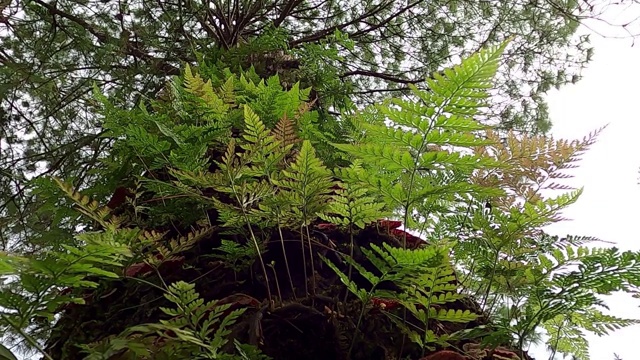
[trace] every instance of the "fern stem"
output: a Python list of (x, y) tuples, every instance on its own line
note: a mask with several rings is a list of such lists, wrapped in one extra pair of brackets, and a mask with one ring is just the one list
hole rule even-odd
[[(350, 256), (352, 260), (354, 256), (354, 239), (352, 222), (350, 222), (348, 227), (349, 231), (350, 239)], [(352, 270), (353, 266), (352, 266), (351, 262), (349, 262), (348, 269), (348, 273), (347, 275), (349, 280), (352, 280)], [(345, 294), (344, 301), (343, 301), (346, 305), (348, 299), (349, 291), (347, 290)]]
[[(312, 287), (312, 292), (313, 298), (312, 303), (315, 299), (316, 291), (315, 268), (312, 247), (311, 238), (308, 226), (305, 226), (310, 255), (311, 266), (311, 270), (312, 274), (311, 273)], [(306, 212), (305, 210), (305, 221), (306, 219)]]
[(249, 229), (250, 235), (255, 247), (265, 279), (266, 286), (268, 299), (270, 304), (272, 304), (272, 297), (268, 275), (262, 254), (260, 250), (260, 247), (255, 234), (252, 228), (250, 219), (249, 219), (244, 205), (238, 193), (237, 193), (235, 184), (231, 181), (231, 187), (234, 192), (236, 199), (240, 205), (243, 217)]
[(50, 360), (54, 359), (42, 348), (38, 342), (22, 330), (22, 328), (13, 323), (9, 318), (7, 318), (5, 314), (1, 313), (0, 314), (1, 319), (8, 324), (26, 340), (27, 342), (41, 353), (42, 353), (45, 359)]
[(274, 279), (276, 286), (276, 290), (277, 290), (280, 301), (281, 304), (283, 300), (283, 297), (280, 289), (279, 282), (277, 277), (277, 273), (274, 266), (273, 267), (273, 263), (268, 265), (271, 268), (274, 275)]
[[(409, 213), (410, 201), (409, 203), (410, 198), (411, 186), (407, 195), (407, 203), (405, 204), (403, 222), (404, 226), (403, 237), (403, 249), (407, 249), (406, 245), (407, 235), (407, 228)], [(402, 359), (402, 354), (403, 354), (406, 341), (406, 337), (407, 337), (405, 333), (403, 333), (402, 338), (401, 345), (399, 351), (398, 357)], [(404, 306), (403, 313), (403, 317), (402, 322), (405, 326), (407, 322), (407, 310)], [(413, 183), (413, 175), (415, 174), (415, 170), (411, 177), (411, 183)], [(429, 325), (424, 325), (427, 327)]]
[[(404, 205), (404, 224), (405, 230), (403, 233), (403, 248), (406, 249), (407, 235), (408, 235), (407, 230), (412, 201), (412, 193), (414, 189), (416, 178), (420, 165), (418, 162), (423, 153), (428, 150), (427, 136), (432, 130), (435, 124), (435, 119), (440, 115), (442, 108), (436, 112), (436, 114), (430, 119), (428, 128), (423, 133), (423, 140), (414, 158), (414, 165), (409, 178), (406, 201)], [(406, 340), (406, 334), (403, 335), (399, 356), (402, 357)], [(406, 324), (407, 320), (407, 309), (405, 308), (403, 312), (403, 324)], [(426, 325), (427, 329), (428, 325)]]
[[(347, 359), (351, 359), (351, 356), (359, 331), (364, 315), (366, 308), (367, 303), (371, 300), (371, 295), (369, 294), (368, 293), (367, 298), (363, 302), (354, 333), (349, 349), (347, 357)], [(370, 293), (373, 292), (373, 287), (372, 289)]]
[[(468, 219), (470, 215), (472, 202), (470, 199), (467, 204), (467, 206), (464, 217), (463, 218), (458, 229), (455, 239), (460, 239), (462, 235), (462, 232)], [(454, 262), (454, 267), (458, 267), (458, 259), (459, 258), (455, 257)], [(467, 277), (465, 277), (463, 281), (463, 283), (466, 281)], [(473, 262), (475, 262), (476, 258), (474, 256)]]
[[(268, 275), (262, 254), (260, 250), (260, 247), (255, 234), (252, 228), (252, 225), (246, 211), (246, 205), (242, 199), (242, 197), (239, 193), (237, 188), (235, 176), (231, 174), (229, 168), (226, 172), (226, 175), (229, 181), (229, 185), (237, 202), (242, 213), (243, 218), (248, 227), (250, 234), (252, 240), (256, 249), (256, 252), (259, 259), (262, 270), (265, 280), (267, 290), (267, 294), (270, 306), (271, 306), (272, 302), (272, 297)], [(229, 145), (233, 145), (233, 138)]]
[[(434, 293), (433, 289), (437, 286), (436, 281), (440, 274), (440, 267), (436, 267), (434, 271), (433, 281), (429, 287), (429, 291), (426, 297), (428, 300), (426, 304), (425, 313), (425, 329), (423, 341), (423, 344), (426, 345), (428, 338), (429, 324), (430, 317), (431, 301), (432, 297)], [(424, 358), (425, 354), (426, 346), (422, 347), (422, 355)]]
[(482, 302), (483, 311), (486, 311), (487, 302), (491, 287), (494, 279), (495, 273), (497, 270), (497, 263), (499, 259), (499, 253), (500, 253), (499, 249), (496, 249), (495, 257), (494, 259), (494, 263), (492, 267), (492, 271)]
[(297, 298), (294, 285), (293, 283), (292, 276), (289, 265), (285, 247), (284, 238), (282, 231), (282, 227), (280, 225), (279, 215), (276, 215), (276, 219), (278, 223), (278, 231), (280, 239), (283, 255), (285, 266), (294, 300), (298, 301), (297, 300)]
[[(566, 318), (565, 318), (560, 326), (558, 326), (558, 328), (556, 336), (556, 340), (554, 346), (550, 347), (552, 348), (552, 352), (550, 355), (549, 360), (553, 360), (557, 351), (557, 347), (560, 340), (561, 339), (560, 334), (560, 333), (566, 322)], [(523, 352), (523, 351), (521, 349), (520, 354), (521, 357)]]
[(306, 257), (306, 253), (305, 255), (306, 250), (304, 240), (304, 233), (303, 228), (304, 224), (300, 227), (301, 247), (302, 252), (303, 268), (303, 272), (305, 291), (305, 296), (309, 296), (308, 281), (307, 268)]
[(248, 225), (251, 237), (256, 249), (262, 270), (265, 277), (265, 280), (269, 302), (271, 305), (272, 301), (272, 297), (268, 275), (264, 261), (260, 249), (259, 244), (251, 226), (251, 224), (243, 208), (243, 215)]

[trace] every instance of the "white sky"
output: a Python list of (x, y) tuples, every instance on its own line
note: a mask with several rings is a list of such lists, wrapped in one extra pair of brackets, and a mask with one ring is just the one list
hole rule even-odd
[[(623, 250), (640, 250), (640, 225), (637, 208), (640, 203), (640, 187), (637, 183), (640, 166), (640, 112), (638, 106), (640, 102), (640, 38), (634, 48), (630, 39), (620, 40), (593, 36), (591, 41), (595, 47), (595, 57), (580, 82), (551, 92), (547, 98), (553, 123), (552, 133), (554, 137), (571, 139), (580, 138), (605, 125), (610, 124), (600, 135), (597, 142), (584, 156), (579, 168), (570, 172), (575, 176), (569, 183), (577, 187), (584, 186), (584, 192), (580, 200), (564, 213), (571, 221), (556, 224), (547, 229), (554, 235), (589, 235), (613, 242)], [(636, 344), (640, 336), (640, 326), (632, 326), (605, 337), (589, 336), (591, 360), (614, 360), (614, 351), (624, 360), (640, 360)], [(640, 301), (623, 295), (606, 299), (613, 315), (630, 318), (640, 318)], [(531, 352), (538, 360), (546, 360), (541, 351)], [(592, 28), (603, 29), (602, 24), (591, 24)], [(632, 11), (640, 14), (640, 6)], [(629, 15), (629, 9), (622, 15)], [(581, 32), (589, 31), (583, 28)]]

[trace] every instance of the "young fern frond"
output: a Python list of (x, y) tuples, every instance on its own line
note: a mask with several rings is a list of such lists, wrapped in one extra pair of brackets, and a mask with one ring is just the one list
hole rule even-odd
[(272, 134), (276, 140), (280, 142), (283, 146), (293, 145), (298, 143), (302, 140), (298, 136), (295, 128), (295, 124), (291, 121), (287, 115), (285, 114), (278, 122), (273, 130), (272, 129)]
[(194, 95), (202, 100), (203, 104), (207, 107), (221, 113), (228, 111), (228, 105), (215, 93), (211, 80), (204, 81), (199, 74), (193, 74), (189, 65), (187, 64), (185, 69), (184, 84), (187, 92)]
[(186, 64), (185, 69), (184, 81), (184, 85), (188, 92), (197, 95), (201, 92), (203, 87), (205, 87), (205, 83), (198, 73), (194, 75), (189, 64)]
[(507, 133), (505, 137), (494, 131), (487, 131), (486, 136), (491, 141), (491, 145), (475, 147), (474, 151), (479, 154), (491, 157), (506, 165), (498, 169), (480, 169), (471, 176), (471, 181), (476, 184), (491, 187), (502, 186), (506, 191), (503, 195), (490, 197), (493, 207), (504, 210), (513, 207), (519, 207), (526, 202), (536, 202), (542, 199), (541, 190), (573, 190), (561, 181), (572, 176), (565, 171), (575, 167), (580, 155), (590, 147), (603, 129), (599, 129), (580, 140), (569, 141), (563, 140), (557, 140), (549, 136), (525, 136)]

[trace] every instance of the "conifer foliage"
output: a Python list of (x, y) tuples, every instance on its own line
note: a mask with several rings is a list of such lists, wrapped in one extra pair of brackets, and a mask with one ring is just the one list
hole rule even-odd
[[(32, 241), (46, 251), (20, 254), (0, 253), (0, 325), (10, 344), (20, 344), (47, 359), (367, 359), (418, 358), (437, 359), (436, 354), (458, 354), (480, 359), (529, 359), (527, 348), (541, 328), (547, 331), (550, 350), (588, 360), (584, 330), (602, 334), (639, 322), (604, 314), (599, 296), (618, 291), (637, 292), (640, 286), (640, 253), (584, 246), (598, 239), (571, 236), (560, 238), (546, 235), (540, 227), (563, 219), (560, 212), (577, 200), (580, 190), (549, 198), (539, 192), (543, 188), (567, 190), (557, 182), (594, 140), (595, 135), (572, 143), (541, 137), (523, 137), (510, 133), (505, 141), (475, 117), (490, 104), (488, 94), (502, 54), (509, 42), (482, 50), (427, 80), (428, 89), (412, 88), (411, 96), (373, 105), (343, 118), (333, 133), (320, 122), (308, 90), (295, 83), (285, 91), (278, 76), (260, 80), (250, 71), (234, 74), (227, 69), (185, 66), (183, 75), (167, 84), (163, 94), (131, 110), (120, 109), (94, 88), (104, 119), (104, 136), (115, 144), (98, 169), (106, 184), (119, 182), (128, 194), (117, 206), (103, 206), (74, 185), (74, 179), (39, 179), (37, 195), (66, 210), (64, 220), (73, 225), (74, 235), (44, 231)], [(0, 357), (12, 358), (7, 348), (0, 347)]]

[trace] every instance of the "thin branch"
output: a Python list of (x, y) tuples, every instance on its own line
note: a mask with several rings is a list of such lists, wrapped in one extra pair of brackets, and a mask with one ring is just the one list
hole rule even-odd
[(287, 17), (291, 14), (292, 10), (296, 8), (298, 6), (304, 1), (302, 0), (289, 0), (282, 11), (279, 16), (273, 23), (274, 27), (279, 27), (286, 18)]
[(408, 87), (399, 87), (401, 88), (396, 88), (388, 89), (390, 88), (384, 89), (372, 89), (360, 91), (354, 91), (353, 94), (362, 95), (372, 94), (376, 93), (395, 92), (405, 91), (412, 90)]
[[(57, 15), (75, 23), (97, 38), (102, 44), (107, 43), (119, 41), (119, 40), (109, 35), (98, 30), (91, 24), (81, 18), (78, 17), (60, 10), (56, 6), (46, 3), (41, 0), (32, 0), (37, 4), (45, 8), (52, 15)], [(177, 75), (180, 73), (179, 69), (164, 60), (165, 59), (156, 58), (142, 51), (130, 41), (126, 41), (126, 46), (127, 54), (147, 61), (155, 65), (156, 69), (165, 72), (166, 75)]]
[(406, 84), (415, 84), (419, 83), (424, 82), (424, 79), (406, 79), (398, 77), (394, 75), (364, 70), (353, 70), (355, 71), (346, 72), (339, 77), (342, 79), (351, 76), (361, 76), (372, 77), (381, 79), (392, 82)]
[(308, 43), (316, 42), (322, 39), (331, 34), (337, 30), (342, 30), (352, 25), (359, 23), (365, 19), (375, 15), (380, 12), (394, 3), (393, 1), (388, 1), (390, 2), (382, 3), (370, 11), (348, 22), (339, 25), (335, 25), (325, 29), (319, 31), (309, 36), (294, 40), (289, 43), (289, 48), (294, 48), (301, 44)]
[(391, 15), (384, 20), (377, 24), (373, 25), (366, 29), (361, 30), (349, 35), (351, 39), (352, 38), (356, 38), (360, 36), (376, 30), (384, 26), (394, 19), (398, 17), (405, 12), (423, 2), (425, 0), (417, 0), (401, 9), (397, 12)]

